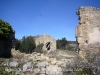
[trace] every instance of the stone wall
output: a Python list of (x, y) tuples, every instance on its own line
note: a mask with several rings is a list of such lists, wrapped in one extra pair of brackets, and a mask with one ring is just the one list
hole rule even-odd
[(78, 12), (76, 12), (79, 17), (80, 22), (78, 24), (76, 28), (76, 35), (77, 41), (79, 45), (79, 51), (80, 49), (79, 54), (81, 57), (84, 57), (87, 50), (90, 50), (92, 52), (97, 52), (99, 50), (100, 44), (100, 9), (98, 8), (86, 6), (84, 6), (80, 7), (77, 11)]
[(15, 37), (15, 32), (11, 34), (9, 39), (7, 40), (0, 40), (0, 57), (3, 57), (8, 58), (12, 56), (11, 53), (11, 49), (13, 46), (14, 41)]
[[(42, 43), (44, 44), (43, 49), (44, 50), (56, 50), (56, 41), (53, 37), (46, 34), (42, 35), (39, 35), (34, 37), (36, 45), (36, 46)], [(49, 47), (51, 48), (48, 48)]]
[(99, 51), (100, 43), (100, 9), (98, 8), (86, 6), (82, 6), (76, 11), (78, 12), (76, 12), (79, 17), (79, 21), (80, 20), (76, 28), (76, 38), (78, 43), (79, 49), (79, 55), (84, 58), (85, 55), (87, 50), (89, 50), (91, 52), (98, 52)]

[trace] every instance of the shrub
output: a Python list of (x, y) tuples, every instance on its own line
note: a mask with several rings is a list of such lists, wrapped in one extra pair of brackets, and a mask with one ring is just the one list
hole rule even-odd
[(15, 45), (15, 49), (21, 51), (19, 52), (30, 53), (34, 52), (34, 51), (36, 47), (36, 45), (33, 37), (31, 36), (26, 36), (28, 37), (23, 36), (21, 40), (16, 39)]
[(88, 51), (87, 49), (85, 59), (80, 59), (80, 57), (75, 57), (74, 59), (74, 63), (73, 64), (71, 63), (65, 66), (68, 68), (75, 69), (82, 69), (78, 71), (74, 71), (74, 74), (79, 75), (99, 75), (100, 73), (100, 52), (96, 53), (91, 53), (89, 49)]
[(44, 44), (43, 43), (38, 45), (37, 46), (35, 50), (35, 51), (39, 53), (43, 53), (43, 50), (42, 49)]

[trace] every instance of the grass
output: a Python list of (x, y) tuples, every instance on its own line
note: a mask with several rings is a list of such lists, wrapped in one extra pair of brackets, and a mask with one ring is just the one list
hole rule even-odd
[(67, 57), (61, 56), (57, 56), (56, 58), (57, 60), (66, 59), (71, 59), (73, 57)]
[(70, 55), (76, 55), (78, 54), (74, 51), (65, 50), (61, 49), (63, 50), (57, 49), (57, 51), (61, 51), (66, 53)]

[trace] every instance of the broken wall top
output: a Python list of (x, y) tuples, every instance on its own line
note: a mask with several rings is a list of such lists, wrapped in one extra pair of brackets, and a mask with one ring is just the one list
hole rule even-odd
[[(80, 22), (79, 23), (76, 29), (76, 37), (82, 37), (87, 40), (92, 39), (90, 40), (95, 40), (93, 41), (88, 41), (88, 43), (93, 43), (98, 41), (100, 44), (99, 36), (100, 38), (100, 33), (99, 35), (100, 31), (100, 9), (99, 8), (91, 7), (81, 6), (83, 7), (81, 7), (76, 11), (78, 12), (76, 12), (79, 17)], [(94, 36), (94, 38), (90, 38), (93, 37)], [(92, 33), (94, 34), (91, 34)], [(97, 39), (99, 40), (96, 40)]]
[(95, 50), (99, 50), (95, 48), (100, 47), (100, 9), (98, 8), (86, 6), (83, 6), (79, 8), (76, 13), (79, 17), (78, 20), (79, 18), (79, 22), (76, 28), (76, 38), (79, 45), (80, 52), (81, 52), (87, 49), (93, 50), (97, 51)]
[(52, 45), (51, 48), (52, 46), (52, 50), (56, 50), (56, 41), (52, 36), (45, 34), (44, 35), (40, 35), (34, 36), (35, 41), (36, 45), (36, 46), (42, 43), (44, 44), (43, 49), (46, 50), (46, 45), (49, 41)]

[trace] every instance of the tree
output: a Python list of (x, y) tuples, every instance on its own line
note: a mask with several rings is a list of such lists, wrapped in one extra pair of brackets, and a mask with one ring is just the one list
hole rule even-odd
[(8, 58), (12, 56), (11, 53), (11, 47), (12, 49), (14, 38), (15, 40), (14, 34), (15, 36), (15, 32), (12, 27), (9, 23), (4, 21), (0, 19), (0, 44), (1, 42), (0, 47), (0, 57), (3, 57)]
[(0, 19), (0, 40), (6, 40), (10, 38), (10, 34), (14, 32), (13, 28), (12, 27), (9, 23), (4, 21)]
[(56, 39), (56, 43), (57, 49), (60, 49), (61, 47), (60, 41), (62, 41), (58, 39), (57, 41)]
[(19, 41), (21, 40), (16, 39), (15, 42), (15, 50), (19, 50), (21, 42)]
[(65, 37), (60, 40), (58, 39), (56, 42), (57, 49), (66, 49), (66, 46), (68, 43)]
[(65, 37), (61, 39), (63, 40), (61, 41), (62, 43), (62, 48), (65, 49), (66, 49), (66, 45), (68, 44), (66, 38)]
[(34, 51), (36, 47), (36, 45), (33, 37), (32, 36), (28, 36), (28, 37), (23, 36), (21, 40), (19, 49), (21, 52), (30, 53), (34, 52)]

